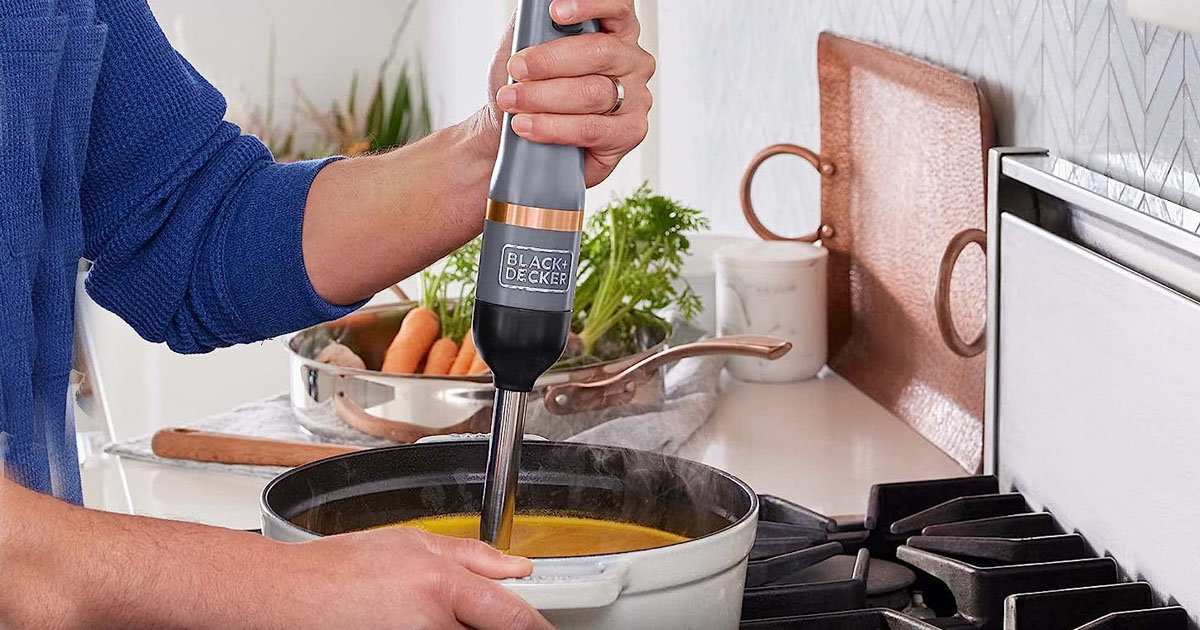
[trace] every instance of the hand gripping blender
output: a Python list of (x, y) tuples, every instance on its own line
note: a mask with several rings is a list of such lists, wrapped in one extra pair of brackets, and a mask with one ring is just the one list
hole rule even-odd
[[(511, 130), (511, 115), (505, 115), (499, 153), (491, 182), (480, 259), (473, 324), (475, 346), (492, 371), (496, 389), (481, 517), (480, 539), (504, 551), (510, 544), (527, 398), (536, 380), (558, 360), (566, 346), (570, 326), (585, 195), (583, 150), (575, 147), (539, 144), (520, 138)], [(550, 0), (521, 0), (517, 11), (513, 52), (558, 38), (598, 30), (594, 22), (558, 26), (549, 14)]]

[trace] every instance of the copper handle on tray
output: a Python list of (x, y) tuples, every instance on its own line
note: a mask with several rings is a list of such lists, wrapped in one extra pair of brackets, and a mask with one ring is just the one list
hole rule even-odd
[(153, 454), (164, 458), (216, 463), (291, 467), (334, 456), (364, 450), (362, 447), (300, 442), (243, 436), (181, 428), (167, 428), (156, 432), (151, 441)]
[(977, 244), (986, 253), (986, 233), (981, 229), (971, 228), (962, 231), (952, 238), (940, 262), (935, 295), (935, 314), (940, 333), (947, 346), (956, 354), (965, 358), (977, 356), (984, 351), (986, 342), (985, 332), (981, 331), (973, 341), (967, 342), (961, 338), (955, 326), (950, 301), (951, 280), (954, 268), (963, 250), (972, 243)]
[(544, 396), (545, 407), (551, 412), (559, 415), (605, 408), (631, 400), (638, 386), (649, 378), (651, 371), (673, 361), (688, 357), (719, 354), (752, 356), (768, 360), (779, 359), (793, 347), (790, 341), (774, 337), (755, 335), (731, 335), (677, 346), (663, 351), (641, 360), (616, 375), (596, 381), (557, 384), (548, 387)]
[(740, 197), (743, 213), (750, 226), (757, 235), (766, 240), (813, 242), (819, 239), (833, 238), (834, 230), (830, 224), (824, 224), (815, 232), (801, 237), (786, 237), (778, 235), (763, 224), (758, 217), (753, 206), (751, 192), (753, 179), (761, 165), (768, 159), (774, 156), (785, 154), (798, 156), (807, 161), (825, 177), (830, 177), (836, 173), (835, 164), (822, 159), (820, 155), (806, 148), (792, 144), (775, 144), (760, 151), (751, 161), (743, 175), (740, 187)]

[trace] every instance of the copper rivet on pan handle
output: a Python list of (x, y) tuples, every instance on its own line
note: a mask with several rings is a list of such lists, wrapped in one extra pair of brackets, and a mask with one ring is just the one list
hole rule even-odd
[(965, 358), (977, 356), (985, 350), (985, 334), (982, 330), (973, 341), (967, 342), (959, 335), (954, 323), (950, 302), (951, 282), (954, 268), (963, 250), (972, 243), (977, 244), (986, 253), (986, 233), (980, 229), (970, 228), (959, 233), (952, 238), (940, 262), (935, 293), (935, 314), (940, 333), (947, 346), (956, 354)]
[(817, 232), (798, 237), (784, 237), (770, 230), (759, 219), (753, 206), (751, 191), (753, 179), (761, 165), (768, 159), (777, 155), (795, 155), (807, 161), (825, 177), (832, 177), (838, 171), (833, 163), (823, 159), (820, 155), (804, 147), (792, 144), (777, 144), (768, 147), (761, 151), (752, 159), (743, 176), (740, 188), (740, 198), (744, 216), (751, 227), (757, 235), (766, 240), (775, 240), (809, 242), (834, 237), (834, 227), (828, 224), (821, 225)]

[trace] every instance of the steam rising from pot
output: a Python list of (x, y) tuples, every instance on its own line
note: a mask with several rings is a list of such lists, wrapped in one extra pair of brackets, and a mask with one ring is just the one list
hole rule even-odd
[[(658, 453), (593, 445), (539, 442), (525, 442), (517, 510), (522, 513), (551, 513), (634, 523), (693, 538), (715, 533), (747, 515), (754, 500), (749, 488), (725, 474), (707, 466)], [(460, 442), (431, 444), (364, 451), (338, 462), (326, 462), (297, 477), (268, 490), (277, 496), (283, 518), (316, 534), (327, 535), (407, 521), (426, 516), (477, 513), (481, 502), (486, 442)]]

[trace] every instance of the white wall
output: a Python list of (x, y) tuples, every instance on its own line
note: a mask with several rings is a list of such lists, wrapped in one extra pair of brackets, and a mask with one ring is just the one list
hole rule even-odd
[[(659, 147), (660, 188), (708, 212), (715, 232), (750, 235), (738, 199), (740, 177), (755, 152), (773, 143), (792, 142), (818, 149), (816, 76), (810, 47), (815, 47), (815, 36), (797, 28), (805, 24), (806, 3), (792, 0), (757, 0), (752, 3), (717, 0), (662, 0), (659, 9)], [(756, 178), (754, 201), (760, 217), (774, 230), (783, 234), (807, 233), (815, 229), (819, 212), (816, 173), (801, 159), (784, 155), (766, 162)]]
[[(276, 36), (278, 116), (283, 119), (292, 108), (292, 82), (296, 80), (319, 106), (344, 97), (352, 73), (358, 71), (364, 78), (373, 77), (408, 3), (400, 0), (357, 0), (352, 3), (336, 3), (323, 0), (151, 0), (151, 7), (172, 44), (228, 98), (231, 119), (238, 120), (266, 103), (270, 32)], [(287, 389), (286, 353), (278, 340), (221, 350), (203, 356), (179, 356), (164, 346), (146, 343), (114, 315), (97, 309), (97, 353), (102, 366), (118, 439), (128, 438), (162, 427), (186, 423)], [(406, 57), (419, 50), (426, 17), (420, 4), (401, 48)], [(451, 94), (434, 98), (451, 104), (437, 114), (447, 115), (461, 110), (464, 99), (455, 92), (459, 83), (439, 80), (433, 87)], [(424, 5), (444, 6), (426, 1)]]
[(463, 120), (481, 107), (487, 97), (487, 82), (489, 69), (510, 18), (510, 12), (503, 2), (479, 2), (475, 0), (425, 0), (422, 5), (422, 28), (424, 44), (421, 54), (427, 70), (436, 125), (442, 126)]
[[(201, 3), (178, 0), (150, 0), (153, 11), (174, 46), (228, 98), (231, 120), (242, 121), (265, 111), (268, 89), (269, 38), (274, 31), (276, 42), (276, 122), (286, 122), (296, 109), (293, 87), (297, 83), (318, 106), (344, 100), (352, 73), (358, 71), (364, 83), (377, 75), (378, 65), (388, 52), (393, 35), (408, 6), (407, 0), (357, 0), (348, 4), (318, 0), (212, 0)], [(452, 124), (468, 117), (485, 102), (488, 69), (511, 16), (514, 1), (444, 0), (418, 0), (416, 11), (404, 35), (400, 49), (401, 59), (420, 59), (426, 70), (435, 127)], [(614, 191), (628, 191), (646, 178), (642, 150), (628, 157), (611, 180), (589, 192), (589, 208), (605, 204)], [(652, 31), (646, 37), (648, 47), (654, 46)]]
[[(265, 113), (269, 81), (270, 38), (273, 32), (276, 43), (276, 120), (285, 123), (296, 109), (293, 86), (297, 82), (319, 107), (326, 107), (335, 99), (344, 101), (353, 72), (358, 72), (364, 84), (375, 77), (408, 5), (407, 0), (356, 0), (350, 4), (322, 0), (206, 0), (202, 3), (183, 0), (150, 0), (151, 8), (171, 42), (204, 76), (226, 95), (232, 120), (240, 121), (257, 112)], [(410, 22), (399, 49), (401, 58), (410, 57), (421, 47), (420, 2), (417, 13)]]
[[(268, 81), (269, 39), (273, 30), (276, 40), (276, 120), (285, 121), (294, 107), (292, 84), (297, 81), (319, 107), (344, 98), (352, 72), (358, 71), (364, 80), (373, 78), (408, 4), (402, 0), (358, 0), (346, 4), (321, 0), (150, 0), (151, 7), (172, 44), (211, 82), (228, 97), (231, 120), (242, 120), (265, 107)], [(287, 386), (286, 353), (278, 341), (227, 349), (201, 356), (179, 356), (160, 345), (147, 344), (114, 315), (99, 312), (97, 348), (119, 439), (190, 421), (284, 390)], [(440, 126), (464, 119), (485, 103), (488, 68), (512, 13), (513, 0), (420, 0), (400, 49), (402, 58), (420, 58), (427, 72), (435, 123)], [(628, 191), (652, 174), (653, 139), (626, 159), (608, 183), (589, 191), (589, 208), (606, 203), (613, 191)], [(652, 24), (644, 37), (645, 47), (654, 50), (653, 1), (639, 3)]]

